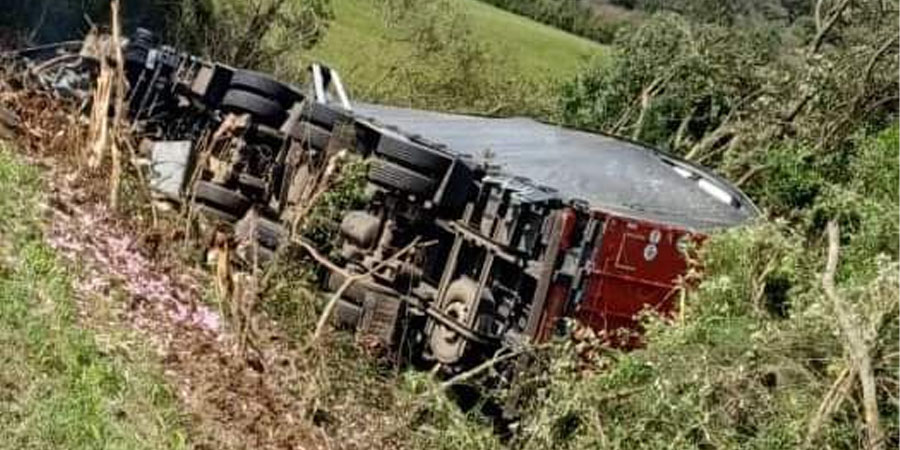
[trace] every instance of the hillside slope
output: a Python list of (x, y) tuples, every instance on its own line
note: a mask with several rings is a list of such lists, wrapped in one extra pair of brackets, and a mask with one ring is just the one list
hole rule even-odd
[[(476, 0), (458, 0), (458, 6), (467, 16), (474, 38), (488, 47), (497, 60), (501, 77), (551, 80), (555, 80), (572, 75), (582, 62), (605, 52), (605, 47), (593, 42), (507, 12)], [(396, 33), (387, 27), (377, 2), (370, 0), (333, 0), (334, 19), (324, 40), (305, 59), (320, 60), (339, 70), (349, 88), (368, 85), (384, 78), (397, 61), (410, 51), (412, 43), (397, 38)]]

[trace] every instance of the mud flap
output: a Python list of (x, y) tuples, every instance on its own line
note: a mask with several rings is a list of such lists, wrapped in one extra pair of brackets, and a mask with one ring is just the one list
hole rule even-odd
[(362, 315), (357, 333), (359, 337), (375, 340), (386, 349), (393, 350), (398, 343), (398, 326), (405, 311), (404, 302), (397, 298), (372, 292), (367, 292), (364, 299)]

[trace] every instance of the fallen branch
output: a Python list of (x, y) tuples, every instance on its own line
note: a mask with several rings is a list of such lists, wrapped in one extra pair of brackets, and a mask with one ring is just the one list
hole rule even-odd
[(439, 385), (439, 390), (444, 390), (454, 385), (459, 384), (477, 376), (482, 373), (492, 368), (498, 364), (526, 353), (530, 351), (535, 351), (544, 348), (549, 347), (549, 344), (543, 344), (538, 346), (527, 347), (520, 350), (501, 355), (497, 355), (468, 371), (459, 374), (445, 381)]
[(646, 116), (654, 98), (664, 87), (668, 80), (672, 78), (674, 71), (664, 77), (658, 77), (643, 89), (639, 97), (640, 101), (640, 109), (638, 118), (635, 124), (634, 124), (631, 138), (634, 140), (638, 140), (641, 134)]
[(739, 188), (741, 187), (759, 173), (768, 168), (768, 166), (764, 164), (760, 164), (752, 167), (735, 182), (735, 186)]
[(829, 244), (825, 271), (822, 278), (822, 284), (826, 295), (832, 303), (837, 317), (837, 321), (846, 339), (846, 346), (850, 356), (853, 368), (857, 373), (862, 388), (863, 398), (863, 406), (867, 433), (868, 449), (883, 449), (883, 441), (878, 412), (875, 381), (870, 356), (857, 319), (847, 307), (843, 299), (837, 292), (835, 284), (835, 276), (838, 264), (840, 244), (839, 240), (840, 236), (839, 225), (834, 219), (827, 224), (827, 234)]
[(821, 17), (821, 7), (824, 0), (818, 0), (816, 7), (816, 17), (817, 33), (812, 42), (810, 48), (810, 53), (813, 54), (817, 53), (824, 41), (824, 38), (835, 24), (844, 11), (850, 4), (852, 0), (843, 0), (829, 12), (829, 16), (823, 24)]
[(687, 160), (692, 161), (711, 149), (722, 140), (732, 136), (737, 132), (732, 125), (727, 121), (723, 121), (716, 129), (711, 132), (706, 134), (699, 142), (694, 145), (691, 149), (683, 158)]
[(338, 301), (346, 290), (350, 288), (353, 284), (369, 278), (375, 273), (383, 268), (387, 265), (403, 256), (413, 250), (420, 247), (432, 245), (434, 242), (419, 244), (419, 239), (415, 238), (412, 242), (402, 249), (364, 273), (360, 274), (351, 274), (339, 267), (322, 255), (310, 244), (297, 238), (295, 242), (308, 252), (318, 262), (331, 270), (340, 274), (345, 277), (345, 280), (339, 288), (332, 296), (326, 306), (317, 323), (312, 339), (308, 345), (312, 345), (320, 338), (329, 319)]

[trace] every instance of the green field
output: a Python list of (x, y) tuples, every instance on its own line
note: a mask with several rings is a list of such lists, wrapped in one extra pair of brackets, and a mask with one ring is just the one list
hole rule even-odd
[[(572, 76), (582, 62), (604, 52), (606, 48), (596, 43), (502, 10), (476, 0), (458, 0), (459, 7), (466, 15), (477, 40), (487, 45), (498, 59), (501, 76), (558, 80)], [(404, 55), (408, 54), (411, 44), (397, 39), (393, 31), (387, 28), (375, 0), (333, 0), (334, 19), (325, 38), (307, 57), (322, 61), (338, 70), (351, 90), (380, 82), (389, 75), (391, 67)]]

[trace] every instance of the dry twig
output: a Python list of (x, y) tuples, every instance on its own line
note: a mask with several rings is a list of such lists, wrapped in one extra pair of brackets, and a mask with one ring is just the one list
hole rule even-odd
[[(345, 277), (345, 280), (336, 292), (332, 296), (327, 304), (325, 309), (318, 320), (314, 334), (310, 344), (315, 343), (321, 335), (338, 301), (346, 290), (350, 288), (354, 283), (367, 279), (390, 263), (397, 260), (413, 250), (420, 247), (418, 238), (414, 238), (412, 242), (402, 249), (364, 273), (360, 274), (350, 274), (342, 269), (337, 270)], [(322, 256), (316, 252), (313, 256), (317, 259)], [(308, 249), (309, 245), (304, 243), (303, 248)], [(332, 263), (327, 265), (331, 267), (337, 267)], [(426, 243), (422, 245), (431, 245), (431, 243)]]
[(852, 381), (856, 376), (855, 370), (850, 367), (846, 367), (839, 375), (831, 387), (817, 410), (816, 414), (810, 422), (804, 444), (804, 448), (810, 448), (817, 438), (820, 430), (826, 419), (830, 417), (840, 406), (846, 397), (850, 392), (852, 385)]

